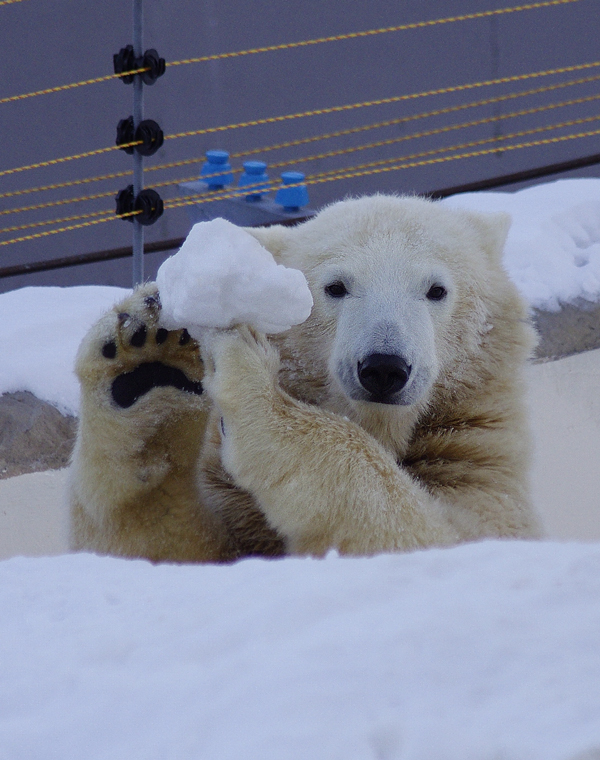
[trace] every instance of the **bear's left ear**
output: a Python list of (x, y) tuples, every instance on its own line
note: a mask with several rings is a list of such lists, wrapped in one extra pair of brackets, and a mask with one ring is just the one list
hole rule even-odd
[(471, 227), (478, 233), (482, 247), (488, 254), (493, 261), (501, 262), (503, 251), (511, 224), (511, 216), (507, 213), (484, 213), (465, 211), (465, 214)]
[(290, 228), (282, 225), (274, 225), (269, 227), (255, 228), (243, 228), (250, 234), (265, 248), (270, 252), (278, 262), (281, 258), (282, 251), (287, 247), (289, 237), (291, 232)]

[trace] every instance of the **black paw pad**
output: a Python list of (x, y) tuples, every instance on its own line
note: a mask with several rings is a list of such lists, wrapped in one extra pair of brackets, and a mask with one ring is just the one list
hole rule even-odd
[(135, 331), (130, 340), (131, 345), (138, 348), (143, 347), (146, 341), (147, 336), (147, 332), (146, 327), (143, 325)]
[(179, 339), (179, 346), (180, 344), (182, 346), (188, 344), (191, 338), (187, 330), (185, 329), (184, 329), (181, 334), (181, 335)]
[(115, 358), (117, 351), (116, 345), (114, 341), (110, 341), (105, 343), (102, 349), (102, 354), (105, 358), (110, 359)]
[(164, 328), (159, 328), (156, 333), (155, 340), (156, 340), (156, 344), (160, 345), (166, 341), (168, 336), (168, 331)]
[(164, 364), (160, 362), (141, 363), (136, 369), (131, 372), (121, 374), (113, 381), (111, 391), (114, 402), (121, 408), (129, 408), (141, 397), (156, 387), (166, 387), (170, 386), (182, 391), (199, 395), (203, 393), (202, 383), (190, 381), (181, 370)]

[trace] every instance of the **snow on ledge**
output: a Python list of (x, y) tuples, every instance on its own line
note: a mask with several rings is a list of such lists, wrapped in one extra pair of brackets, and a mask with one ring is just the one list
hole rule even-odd
[(582, 178), (561, 180), (537, 185), (514, 192), (484, 192), (456, 195), (442, 201), (445, 205), (485, 212), (508, 212), (513, 219), (505, 249), (504, 264), (510, 276), (531, 306), (545, 311), (558, 311), (562, 304), (573, 304), (580, 300), (595, 302), (600, 301), (600, 179)]
[(29, 391), (42, 400), (52, 404), (65, 414), (77, 415), (79, 406), (79, 387), (74, 371), (75, 357), (80, 343), (89, 329), (108, 309), (132, 291), (126, 289), (102, 286), (80, 286), (76, 287), (28, 287), (0, 294), (0, 394), (21, 391)]
[(1, 756), (12, 759), (45, 757), (140, 760), (217, 758), (224, 760), (304, 760), (311, 758), (414, 760), (479, 760), (504, 757), (513, 760), (574, 760), (600, 751), (600, 545), (491, 541), (448, 549), (357, 559), (244, 560), (233, 565), (175, 566), (82, 555), (37, 559), (17, 558), (0, 563), (0, 738)]

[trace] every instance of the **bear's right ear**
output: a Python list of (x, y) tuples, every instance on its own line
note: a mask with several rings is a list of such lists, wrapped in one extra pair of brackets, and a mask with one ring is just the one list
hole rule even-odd
[(276, 260), (280, 259), (283, 251), (287, 246), (289, 237), (291, 233), (290, 228), (280, 225), (274, 225), (269, 227), (251, 228), (243, 228), (250, 234), (265, 248), (271, 253)]
[(488, 213), (465, 211), (463, 213), (467, 218), (471, 226), (477, 231), (482, 247), (490, 256), (493, 261), (501, 262), (504, 248), (511, 224), (511, 216), (507, 213), (502, 212), (496, 213)]

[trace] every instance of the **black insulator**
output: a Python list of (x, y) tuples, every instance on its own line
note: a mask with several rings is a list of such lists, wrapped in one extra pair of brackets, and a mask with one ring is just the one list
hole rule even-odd
[(150, 188), (142, 190), (134, 200), (133, 185), (129, 185), (119, 192), (116, 197), (116, 214), (119, 215), (129, 214), (134, 211), (141, 212), (123, 218), (127, 221), (133, 222), (134, 218), (138, 220), (140, 224), (147, 226), (151, 225), (157, 221), (163, 213), (164, 209), (164, 205), (161, 197), (156, 191)]
[(134, 211), (141, 211), (142, 213), (136, 214), (135, 217), (141, 225), (148, 226), (154, 224), (163, 213), (164, 209), (163, 201), (160, 196), (155, 190), (149, 188), (141, 191), (135, 200), (134, 207)]
[(156, 121), (149, 119), (140, 122), (135, 132), (135, 141), (139, 141), (142, 143), (135, 146), (135, 150), (143, 156), (150, 156), (157, 152), (163, 144), (164, 140), (164, 133)]
[[(120, 216), (134, 211), (134, 200), (133, 185), (128, 185), (127, 187), (119, 192), (116, 197), (116, 214)], [(133, 222), (133, 216), (128, 216), (123, 218), (127, 221)]]
[[(132, 45), (128, 45), (120, 50), (118, 53), (113, 55), (114, 72), (119, 75), (119, 74), (139, 68), (136, 64), (136, 58), (134, 54), (134, 50)], [(120, 77), (125, 84), (132, 84), (135, 75), (125, 75)]]
[[(133, 116), (129, 116), (128, 118), (120, 120), (117, 126), (117, 130), (116, 145), (121, 145), (134, 142), (135, 141)], [(128, 154), (132, 155), (136, 146), (130, 145), (131, 146), (119, 148)]]
[(142, 144), (119, 148), (129, 154), (133, 154), (134, 150), (143, 156), (150, 156), (157, 152), (164, 142), (164, 133), (156, 121), (150, 119), (142, 121), (134, 131), (134, 126), (133, 117), (130, 116), (126, 119), (120, 120), (117, 126), (117, 132), (116, 145), (126, 145), (127, 143), (138, 142)]
[(127, 74), (126, 72), (138, 70), (143, 68), (148, 70), (141, 73), (142, 81), (146, 84), (150, 85), (154, 84), (157, 79), (165, 73), (166, 64), (165, 59), (160, 57), (155, 49), (146, 50), (142, 56), (135, 58), (133, 45), (128, 45), (113, 56), (114, 71), (116, 75), (120, 75), (123, 82), (130, 85), (134, 79), (135, 74)]
[(136, 62), (138, 68), (142, 68), (149, 69), (141, 74), (143, 82), (148, 85), (154, 84), (158, 78), (162, 76), (165, 72), (166, 64), (165, 59), (160, 57), (155, 49), (147, 49), (141, 59), (139, 57)]

